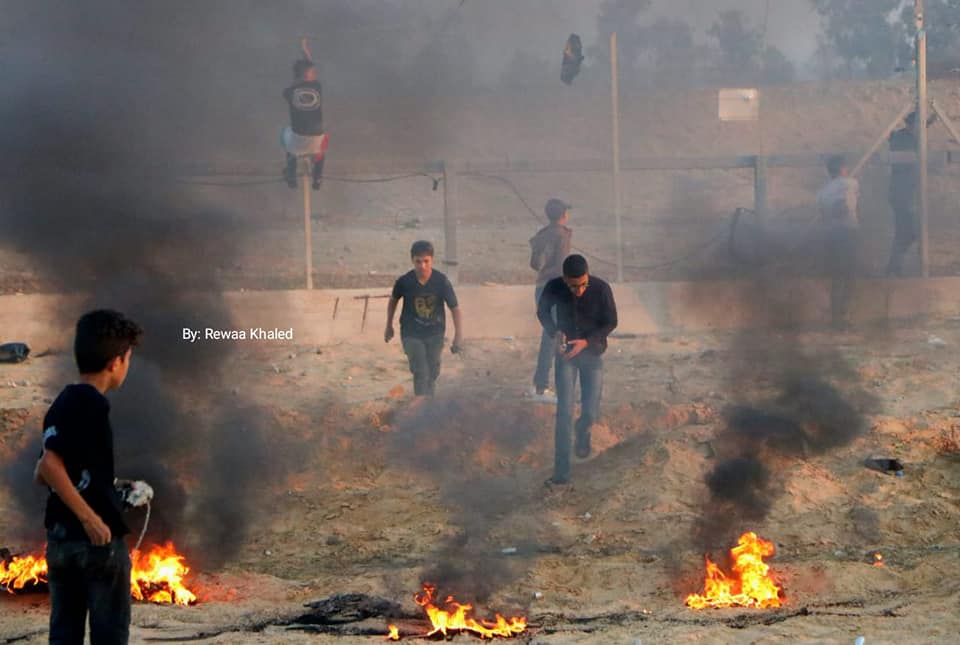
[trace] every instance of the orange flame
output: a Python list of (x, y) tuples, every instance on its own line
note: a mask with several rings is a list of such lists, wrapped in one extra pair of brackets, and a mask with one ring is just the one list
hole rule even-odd
[(470, 631), (484, 638), (516, 636), (526, 630), (526, 617), (512, 617), (508, 619), (496, 613), (496, 621), (477, 620), (468, 615), (474, 608), (469, 604), (461, 604), (453, 600), (453, 596), (447, 596), (442, 609), (432, 604), (436, 591), (436, 585), (424, 583), (424, 594), (414, 594), (414, 601), (425, 609), (433, 629), (425, 637), (433, 636), (438, 633), (447, 636), (449, 631)]
[(386, 637), (387, 640), (391, 640), (396, 641), (400, 640), (399, 630), (396, 625), (391, 624), (388, 625), (389, 633)]
[[(197, 598), (183, 583), (184, 576), (189, 572), (189, 568), (183, 564), (184, 557), (177, 553), (172, 543), (168, 542), (163, 546), (154, 546), (148, 553), (142, 554), (136, 551), (131, 553), (131, 596), (137, 600), (158, 603), (174, 603), (182, 605), (188, 605), (196, 602)], [(10, 593), (47, 582), (47, 563), (44, 555), (30, 555), (23, 557), (14, 557), (8, 565), (0, 560), (0, 587), (6, 588)]]
[(883, 555), (879, 552), (875, 552), (874, 555), (874, 559), (873, 566), (880, 567), (885, 566), (883, 559)]
[(715, 563), (706, 557), (706, 576), (703, 594), (689, 594), (686, 600), (687, 605), (695, 609), (738, 606), (760, 608), (773, 608), (781, 606), (780, 594), (781, 590), (769, 574), (769, 567), (762, 559), (774, 554), (775, 549), (772, 543), (760, 538), (753, 532), (747, 532), (739, 538), (737, 547), (730, 549), (733, 560), (733, 576), (728, 577)]
[(39, 585), (47, 582), (47, 563), (44, 557), (29, 555), (24, 557), (13, 557), (8, 565), (0, 560), (0, 586), (4, 587), (8, 592), (13, 593), (17, 590), (21, 590), (25, 587)]
[(131, 553), (132, 568), (131, 573), (131, 593), (134, 599), (158, 603), (174, 603), (180, 605), (193, 604), (197, 599), (196, 595), (183, 585), (183, 579), (190, 570), (183, 562), (184, 557), (178, 554), (170, 541), (162, 546), (156, 546), (146, 554), (135, 551)]

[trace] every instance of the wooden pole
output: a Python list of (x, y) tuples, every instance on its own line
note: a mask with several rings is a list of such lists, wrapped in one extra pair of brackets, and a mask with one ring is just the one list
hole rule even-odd
[(303, 190), (304, 219), (305, 235), (305, 255), (306, 277), (306, 289), (313, 290), (312, 261), (311, 216), (312, 215), (311, 198), (311, 163), (308, 157), (302, 157), (302, 163), (304, 168), (304, 172), (302, 180)]
[(618, 95), (617, 46), (617, 33), (612, 32), (610, 38), (612, 127), (612, 144), (613, 166), (612, 186), (616, 233), (616, 258), (617, 282), (623, 282), (623, 277), (621, 201), (620, 151)]
[(459, 276), (459, 268), (457, 242), (458, 235), (457, 228), (457, 175), (455, 163), (443, 162), (444, 229), (445, 241), (443, 262), (448, 276), (452, 283), (457, 283)]
[(952, 121), (944, 111), (940, 107), (935, 100), (931, 100), (931, 105), (935, 114), (936, 114), (940, 121), (948, 131), (955, 142), (960, 144), (960, 132)]
[(922, 277), (929, 277), (928, 218), (928, 197), (927, 193), (928, 183), (928, 145), (927, 124), (928, 110), (927, 93), (926, 36), (924, 20), (924, 7), (923, 0), (915, 0), (915, 13), (917, 33), (916, 51), (917, 73), (917, 105), (915, 126), (917, 130), (918, 180), (917, 203), (920, 222), (920, 254)]

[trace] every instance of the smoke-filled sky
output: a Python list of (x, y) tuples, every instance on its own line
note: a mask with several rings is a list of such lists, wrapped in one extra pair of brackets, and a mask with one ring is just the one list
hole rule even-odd
[[(239, 104), (249, 111), (266, 99), (265, 90), (288, 81), (290, 61), (299, 53), (298, 39), (308, 37), (323, 80), (335, 93), (440, 94), (453, 83), (488, 85), (501, 78), (518, 55), (557, 65), (567, 34), (580, 33), (587, 48), (597, 42), (597, 17), (604, 0), (464, 0), (386, 0), (279, 0), (268, 4), (241, 0), (173, 0), (133, 5), (115, 0), (74, 3), (57, 0), (0, 0), (4, 18), (0, 28), (0, 56), (4, 61), (7, 82), (0, 93), (16, 93), (31, 83), (58, 82), (65, 76), (83, 76), (95, 82), (131, 80), (150, 86), (191, 84), (178, 95), (183, 106), (196, 99), (197, 110), (235, 111)], [(788, 56), (801, 69), (813, 53), (821, 26), (808, 0), (770, 0), (767, 41)], [(646, 23), (664, 15), (686, 21), (702, 41), (721, 10), (743, 10), (752, 28), (761, 29), (768, 0), (655, 0), (641, 19)]]
[[(522, 47), (539, 56), (554, 58), (557, 47), (554, 32), (577, 31), (587, 44), (596, 41), (597, 15), (604, 0), (466, 0), (461, 9), (465, 19), (484, 29), (497, 26), (491, 33), (500, 47), (491, 47), (487, 55), (492, 59), (486, 67), (491, 69), (506, 63), (505, 58), (513, 53), (512, 47)], [(799, 67), (814, 54), (820, 29), (819, 19), (808, 0), (769, 0), (768, 42), (779, 49)], [(740, 10), (748, 17), (750, 24), (761, 29), (768, 0), (654, 0), (647, 16), (652, 19), (662, 16), (685, 20), (702, 38), (721, 11)], [(442, 7), (459, 0), (391, 0), (396, 4)]]

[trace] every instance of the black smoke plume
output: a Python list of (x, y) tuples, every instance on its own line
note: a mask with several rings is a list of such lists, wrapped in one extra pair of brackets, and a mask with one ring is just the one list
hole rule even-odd
[[(228, 344), (187, 344), (180, 337), (181, 328), (241, 328), (220, 296), (217, 268), (229, 263), (237, 246), (249, 235), (232, 215), (192, 197), (163, 170), (191, 161), (204, 138), (203, 120), (190, 120), (183, 96), (200, 81), (185, 61), (197, 48), (190, 36), (205, 27), (212, 35), (222, 15), (191, 4), (189, 29), (182, 33), (172, 15), (115, 2), (95, 1), (80, 7), (70, 3), (45, 3), (53, 22), (43, 22), (39, 6), (19, 7), (13, 17), (47, 27), (30, 33), (33, 45), (49, 49), (35, 56), (25, 49), (11, 67), (0, 112), (0, 144), (6, 163), (0, 174), (0, 243), (27, 256), (38, 272), (38, 290), (82, 296), (81, 301), (62, 308), (63, 346), (70, 346), (76, 317), (92, 307), (121, 309), (146, 329), (142, 347), (135, 351), (127, 384), (111, 396), (118, 477), (146, 479), (157, 490), (148, 539), (177, 541), (200, 566), (215, 567), (230, 559), (243, 543), (252, 520), (265, 514), (264, 495), (296, 461), (281, 439), (269, 435), (270, 420), (255, 402), (233, 394), (227, 368), (235, 347)], [(39, 452), (40, 429), (36, 437), (4, 472), (18, 509), (7, 522), (18, 526), (20, 535), (42, 539), (41, 512), (44, 493), (28, 477)], [(67, 372), (54, 379), (55, 389), (76, 379), (77, 375)], [(140, 529), (140, 517), (133, 515), (130, 522), (134, 533)]]
[(419, 411), (400, 420), (390, 452), (394, 459), (428, 477), (437, 487), (441, 505), (453, 531), (429, 557), (421, 572), (422, 581), (437, 584), (440, 594), (482, 602), (525, 574), (539, 550), (537, 540), (543, 536), (544, 527), (534, 517), (516, 518), (516, 509), (528, 507), (539, 489), (520, 482), (515, 474), (483, 463), (493, 455), (498, 463), (501, 455), (520, 455), (535, 440), (536, 422), (528, 414), (480, 398), (441, 396), (428, 401)]
[[(849, 444), (869, 428), (863, 412), (875, 410), (878, 404), (875, 398), (860, 387), (859, 376), (837, 352), (826, 348), (805, 349), (799, 344), (800, 334), (781, 330), (763, 341), (757, 332), (739, 337), (734, 344), (730, 378), (742, 400), (727, 408), (723, 416), (724, 427), (715, 442), (718, 461), (705, 478), (709, 493), (697, 528), (698, 544), (705, 549), (718, 549), (734, 543), (739, 534), (754, 527), (765, 518), (784, 490), (786, 469), (796, 460), (810, 458)], [(750, 383), (766, 386), (768, 395), (751, 400), (744, 396)]]

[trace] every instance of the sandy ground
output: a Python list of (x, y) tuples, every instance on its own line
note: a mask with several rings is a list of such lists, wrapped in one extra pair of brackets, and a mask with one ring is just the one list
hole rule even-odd
[[(298, 614), (302, 603), (345, 591), (382, 595), (414, 611), (412, 595), (427, 576), (446, 570), (458, 599), (478, 602), (481, 615), (525, 613), (534, 627), (527, 643), (746, 642), (849, 643), (862, 634), (868, 643), (949, 642), (960, 628), (960, 539), (960, 468), (958, 400), (960, 325), (955, 319), (908, 327), (836, 334), (816, 331), (751, 335), (763, 352), (747, 356), (735, 351), (739, 338), (730, 334), (614, 339), (608, 354), (602, 422), (594, 432), (595, 456), (574, 466), (572, 487), (545, 490), (552, 462), (553, 407), (525, 399), (534, 353), (533, 339), (506, 339), (472, 344), (464, 357), (446, 355), (438, 398), (419, 413), (408, 412), (409, 377), (400, 347), (288, 347), (277, 362), (275, 350), (245, 350), (232, 358), (230, 384), (271, 413), (276, 437), (296, 437), (308, 457), (305, 466), (270, 487), (265, 515), (235, 560), (219, 571), (195, 562), (191, 581), (201, 603), (188, 608), (134, 605), (133, 641), (195, 639), (216, 643), (379, 642), (380, 636), (315, 636), (272, 626), (250, 631), (248, 626)], [(682, 600), (702, 585), (704, 547), (693, 535), (709, 499), (703, 476), (715, 466), (726, 405), (759, 402), (772, 393), (778, 365), (755, 358), (786, 346), (844, 361), (853, 369), (821, 372), (854, 402), (870, 393), (880, 404), (856, 403), (866, 415), (868, 431), (852, 442), (821, 455), (772, 460), (777, 495), (768, 516), (732, 528), (756, 531), (778, 547), (770, 563), (783, 585), (786, 600), (783, 610), (688, 610)], [(7, 455), (38, 435), (47, 400), (59, 387), (54, 375), (69, 367), (69, 356), (55, 355), (0, 367), (3, 406), (0, 450)], [(0, 642), (43, 643), (48, 609), (46, 595), (0, 596)], [(863, 458), (894, 456), (907, 464), (904, 478), (866, 470)], [(22, 551), (34, 545), (12, 543), (0, 524), (0, 543)], [(876, 551), (882, 552), (887, 566), (871, 566)], [(9, 513), (9, 497), (3, 493), (0, 513)]]

